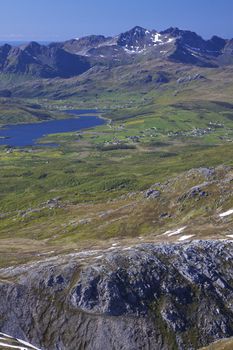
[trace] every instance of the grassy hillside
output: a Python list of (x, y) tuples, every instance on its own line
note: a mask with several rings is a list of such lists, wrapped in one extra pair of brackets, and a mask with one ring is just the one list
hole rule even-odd
[(165, 104), (188, 99), (197, 100), (231, 100), (232, 92), (232, 81), (233, 69), (231, 65), (218, 68), (205, 68), (169, 62), (153, 59), (147, 60), (132, 64), (108, 68), (110, 67), (98, 66), (93, 68), (80, 76), (68, 79), (38, 79), (22, 75), (11, 75), (1, 74), (0, 90), (7, 89), (11, 92), (13, 97), (21, 97), (52, 98), (57, 100), (62, 99), (71, 99), (75, 103), (82, 105), (90, 105), (115, 106), (118, 110), (125, 106), (129, 108), (132, 104), (141, 105), (147, 105), (151, 103), (161, 104)]
[(230, 339), (226, 339), (221, 341), (219, 341), (210, 345), (207, 347), (200, 349), (203, 350), (229, 350), (233, 349), (233, 341), (231, 337)]
[[(42, 255), (52, 255), (76, 249), (104, 247), (108, 248), (115, 243), (129, 244), (141, 241), (163, 241), (178, 240), (183, 236), (163, 235), (166, 231), (171, 231), (188, 226), (182, 234), (198, 238), (224, 238), (231, 233), (232, 217), (220, 221), (219, 213), (233, 208), (232, 187), (232, 163), (233, 132), (231, 115), (232, 103), (224, 101), (216, 101), (211, 97), (210, 101), (186, 99), (168, 103), (160, 97), (160, 103), (143, 105), (137, 104), (133, 107), (106, 112), (106, 116), (111, 118), (112, 122), (92, 130), (82, 132), (51, 135), (40, 141), (59, 143), (59, 148), (40, 147), (36, 148), (15, 149), (10, 152), (3, 146), (0, 150), (0, 186), (1, 218), (0, 229), (1, 251), (1, 264), (6, 265), (32, 259), (36, 259)], [(78, 107), (70, 101), (46, 101), (55, 116), (67, 104)], [(207, 195), (202, 197), (197, 194), (190, 198), (187, 194), (193, 186), (202, 185)], [(189, 169), (216, 167), (213, 177), (208, 178), (197, 170), (189, 172)], [(160, 192), (159, 198), (146, 200), (145, 193), (151, 187)], [(41, 105), (46, 106), (45, 101), (41, 99)]]
[(55, 119), (64, 118), (68, 117), (64, 112), (60, 111), (55, 111), (44, 101), (37, 99), (30, 100), (14, 98), (0, 98), (0, 127), (6, 124), (29, 123), (33, 122), (37, 122)]
[[(42, 143), (54, 142), (60, 145), (56, 148), (42, 147), (9, 150), (5, 146), (0, 147), (0, 218), (1, 264), (7, 265), (37, 258), (43, 254), (48, 255), (86, 248), (110, 247), (114, 243), (130, 244), (130, 242), (180, 240), (181, 236), (169, 236), (162, 233), (186, 227), (182, 234), (194, 238), (231, 238), (232, 216), (220, 219), (219, 214), (233, 208), (232, 188), (233, 114), (233, 69), (229, 67), (214, 69), (200, 68), (168, 63), (163, 65), (154, 60), (129, 66), (95, 70), (73, 79), (35, 80), (17, 76), (14, 83), (10, 76), (2, 76), (0, 88), (9, 88), (12, 93), (12, 98), (0, 98), (0, 124), (39, 121), (47, 119), (68, 117), (63, 113), (65, 109), (95, 107), (103, 109), (103, 114), (110, 122), (98, 128), (81, 132), (50, 135), (42, 139)], [(145, 192), (151, 188), (159, 192), (159, 198), (147, 199)], [(210, 178), (198, 168), (215, 168)], [(166, 72), (167, 83), (157, 82), (162, 70)], [(195, 185), (200, 188), (196, 193), (189, 195)], [(148, 74), (153, 76), (151, 82), (144, 81)]]

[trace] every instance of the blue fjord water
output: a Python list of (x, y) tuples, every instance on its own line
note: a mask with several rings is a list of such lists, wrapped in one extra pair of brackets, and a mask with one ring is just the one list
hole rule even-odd
[(94, 115), (99, 111), (93, 110), (70, 110), (65, 112), (71, 115), (75, 115), (90, 114), (90, 116), (82, 116), (73, 118), (58, 120), (52, 120), (44, 122), (36, 123), (19, 124), (15, 125), (8, 125), (3, 127), (5, 128), (0, 128), (0, 145), (4, 145), (12, 147), (18, 147), (33, 146), (38, 145), (38, 139), (41, 139), (44, 135), (59, 133), (80, 131), (80, 130), (105, 124), (105, 120)]

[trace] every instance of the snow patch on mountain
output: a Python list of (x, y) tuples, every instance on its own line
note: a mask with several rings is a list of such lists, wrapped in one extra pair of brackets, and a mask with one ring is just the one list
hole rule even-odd
[(141, 49), (139, 48), (141, 47), (136, 46), (138, 47), (131, 46), (130, 49), (129, 49), (125, 47), (124, 46), (124, 51), (129, 54), (138, 54), (142, 53), (146, 50), (145, 48)]
[(222, 217), (226, 217), (232, 214), (233, 214), (233, 209), (231, 209), (225, 212), (220, 214), (219, 216)]
[(6, 348), (9, 349), (28, 350), (40, 350), (29, 343), (19, 339), (15, 338), (3, 333), (0, 333), (0, 347)]
[(184, 235), (177, 240), (179, 241), (184, 241), (190, 239), (196, 235)]
[(186, 229), (186, 225), (185, 227), (183, 227), (173, 231), (171, 230), (165, 232), (164, 235), (167, 235), (169, 237), (180, 234), (182, 232)]
[(151, 38), (153, 43), (157, 43), (162, 42), (161, 37), (163, 36), (161, 34), (157, 33), (154, 34), (153, 33)]

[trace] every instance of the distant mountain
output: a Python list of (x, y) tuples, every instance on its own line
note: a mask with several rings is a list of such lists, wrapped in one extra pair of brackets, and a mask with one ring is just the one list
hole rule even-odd
[(73, 54), (59, 47), (49, 47), (32, 42), (26, 45), (18, 47), (13, 47), (7, 44), (0, 47), (0, 71), (6, 73), (16, 73), (27, 74), (40, 77), (47, 78), (61, 77), (68, 78), (82, 73), (90, 68), (90, 64), (85, 57)]
[[(142, 57), (148, 56), (160, 59), (166, 59), (182, 63), (193, 64), (200, 66), (215, 67), (232, 59), (232, 45), (233, 40), (227, 40), (214, 36), (209, 40), (205, 40), (194, 32), (181, 30), (177, 28), (170, 28), (161, 32), (154, 30), (148, 30), (141, 27), (137, 26), (132, 29), (115, 37), (91, 36), (79, 39), (71, 40), (58, 45), (70, 52), (88, 57), (97, 57), (103, 61), (109, 60), (121, 62), (127, 59), (133, 60), (135, 56)], [(231, 50), (228, 49), (230, 45)]]
[(13, 73), (28, 74), (39, 77), (48, 78), (58, 77), (67, 78), (79, 75), (85, 72), (94, 66), (101, 66), (106, 65), (109, 67), (118, 65), (131, 64), (137, 61), (149, 59), (165, 60), (180, 63), (206, 67), (216, 67), (228, 64), (233, 64), (233, 39), (227, 40), (214, 36), (209, 40), (205, 40), (194, 32), (172, 28), (159, 32), (155, 30), (148, 30), (141, 27), (137, 26), (126, 32), (113, 37), (107, 37), (100, 35), (93, 35), (58, 43), (52, 43), (46, 46), (33, 42), (17, 47), (6, 44), (0, 47), (0, 71), (6, 73)]

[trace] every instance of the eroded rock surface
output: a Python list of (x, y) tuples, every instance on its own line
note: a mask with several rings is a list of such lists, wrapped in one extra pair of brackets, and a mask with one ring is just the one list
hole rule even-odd
[(147, 349), (169, 350), (174, 349), (195, 349), (208, 344), (217, 339), (233, 336), (233, 241), (195, 241), (187, 244), (141, 244), (134, 247), (115, 248), (110, 251), (93, 251), (54, 258), (38, 263), (0, 270), (0, 332), (25, 340), (42, 349), (49, 350), (73, 350), (78, 349), (97, 350), (128, 349), (126, 350)]

